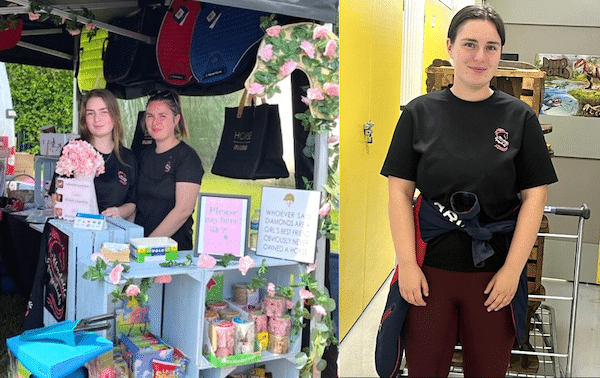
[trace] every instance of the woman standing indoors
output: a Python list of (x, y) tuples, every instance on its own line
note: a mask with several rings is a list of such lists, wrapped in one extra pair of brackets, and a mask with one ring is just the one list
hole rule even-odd
[[(98, 151), (102, 154), (105, 165), (105, 172), (94, 179), (95, 188), (99, 212), (105, 216), (116, 217), (132, 220), (136, 209), (135, 200), (135, 191), (137, 172), (137, 161), (133, 152), (123, 146), (124, 136), (124, 129), (117, 100), (113, 94), (103, 89), (96, 89), (88, 92), (83, 96), (80, 107), (78, 131), (81, 139), (90, 143)], [(56, 174), (49, 190), (55, 205), (57, 197), (55, 193)], [(60, 210), (55, 207), (55, 215)]]
[[(381, 173), (389, 178), (389, 215), (398, 266), (399, 291), (408, 308), (405, 320), (406, 361), (410, 376), (447, 376), (458, 337), (462, 347), (464, 376), (505, 377), (515, 336), (523, 337), (527, 305), (527, 289), (524, 268), (537, 236), (547, 196), (547, 186), (557, 180), (535, 112), (524, 102), (489, 86), (498, 66), (505, 39), (504, 25), (499, 15), (490, 7), (466, 6), (454, 16), (448, 29), (447, 50), (454, 63), (454, 84), (449, 88), (419, 97), (408, 104), (400, 117)], [(412, 205), (415, 187), (421, 192), (418, 222), (413, 217)], [(414, 231), (419, 231), (426, 244), (424, 256), (416, 252)]]
[(188, 133), (181, 109), (179, 96), (175, 93), (168, 91), (151, 96), (148, 101), (145, 113), (145, 127), (156, 143), (156, 147), (143, 149), (139, 159), (139, 177), (137, 195), (137, 211), (134, 222), (143, 227), (145, 236), (167, 236), (177, 241), (179, 250), (189, 250), (193, 249), (192, 236), (192, 217), (204, 172), (200, 158), (194, 149), (180, 139), (188, 137)]

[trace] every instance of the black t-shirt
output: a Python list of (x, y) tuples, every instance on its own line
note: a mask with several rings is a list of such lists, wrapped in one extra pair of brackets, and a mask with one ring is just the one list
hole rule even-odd
[[(138, 168), (135, 156), (131, 150), (121, 146), (120, 151), (121, 158), (123, 162), (119, 161), (114, 151), (109, 154), (102, 154), (105, 165), (105, 172), (94, 179), (94, 183), (99, 211), (100, 213), (110, 207), (120, 206), (126, 203), (136, 203), (136, 180)], [(49, 194), (55, 193), (55, 181), (59, 174), (55, 174), (49, 189)]]
[[(450, 196), (457, 191), (468, 191), (477, 195), (481, 205), (480, 222), (485, 223), (500, 220), (516, 218), (520, 201), (519, 194), (521, 190), (555, 182), (557, 177), (550, 159), (538, 119), (533, 109), (522, 101), (495, 89), (493, 95), (483, 101), (471, 102), (459, 99), (448, 89), (417, 97), (407, 105), (399, 120), (381, 173), (386, 176), (393, 176), (413, 181), (424, 197), (450, 208)], [(437, 255), (448, 262), (447, 266), (454, 266), (453, 270), (464, 270), (455, 264), (456, 260), (469, 261), (466, 256), (471, 256), (471, 246), (470, 237), (447, 233), (430, 242), (427, 249), (426, 258), (436, 256), (434, 249), (439, 249)], [(496, 236), (491, 244), (501, 257), (503, 262), (509, 246)], [(475, 269), (471, 262), (472, 267), (462, 267), (466, 269)], [(457, 255), (451, 256), (453, 250)]]
[[(187, 182), (200, 184), (204, 173), (201, 161), (195, 150), (182, 141), (178, 145), (165, 152), (157, 154), (154, 148), (148, 148), (143, 150), (140, 156), (137, 192), (137, 210), (135, 223), (143, 227), (145, 237), (154, 231), (175, 205), (176, 182)], [(189, 250), (193, 249), (192, 236), (192, 217), (190, 216), (183, 226), (170, 237), (178, 242), (178, 250)]]

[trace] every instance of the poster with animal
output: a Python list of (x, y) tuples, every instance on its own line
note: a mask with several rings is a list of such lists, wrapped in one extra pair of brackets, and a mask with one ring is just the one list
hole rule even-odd
[(600, 117), (600, 56), (559, 54), (541, 54), (536, 55), (535, 65), (547, 74), (545, 81), (545, 91), (540, 114), (566, 116)]

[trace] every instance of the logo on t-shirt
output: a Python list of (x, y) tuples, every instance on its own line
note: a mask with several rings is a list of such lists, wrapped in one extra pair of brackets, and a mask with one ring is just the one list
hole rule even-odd
[(118, 171), (118, 177), (119, 181), (123, 186), (127, 186), (127, 181), (128, 183), (127, 177), (125, 173), (125, 172), (121, 171)]
[(502, 128), (497, 128), (495, 131), (495, 136), (494, 140), (496, 143), (494, 146), (499, 150), (503, 152), (507, 152), (509, 145), (508, 136), (508, 132), (506, 131)]
[(171, 161), (169, 160), (165, 165), (165, 173), (166, 173), (170, 172), (171, 168)]

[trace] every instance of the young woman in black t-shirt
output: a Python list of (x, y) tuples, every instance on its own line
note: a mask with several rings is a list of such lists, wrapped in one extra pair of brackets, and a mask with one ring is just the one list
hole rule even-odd
[[(406, 356), (409, 376), (448, 376), (457, 337), (461, 340), (464, 376), (505, 376), (516, 331), (521, 334), (526, 323), (516, 324), (516, 319), (524, 320), (524, 314), (517, 318), (516, 308), (527, 311), (526, 283), (522, 285), (524, 268), (537, 236), (547, 196), (547, 186), (557, 180), (535, 112), (520, 100), (491, 88), (490, 83), (496, 72), (505, 40), (504, 26), (499, 15), (490, 7), (466, 6), (455, 15), (448, 30), (447, 49), (454, 65), (454, 82), (451, 88), (419, 97), (407, 105), (400, 118), (381, 173), (388, 177), (390, 225), (398, 264), (398, 283), (401, 296), (409, 305), (404, 323), (405, 329)], [(459, 229), (445, 232), (428, 242), (421, 267), (416, 259), (415, 228), (412, 206), (415, 188), (420, 189), (423, 200), (451, 209), (453, 195), (467, 192), (474, 193), (479, 200), (480, 210), (478, 221), (482, 224), (516, 220), (512, 239), (496, 234), (488, 242), (495, 253), (481, 265), (475, 264), (472, 237)]]
[(156, 143), (156, 148), (145, 148), (139, 156), (139, 175), (137, 195), (137, 211), (134, 223), (144, 226), (144, 236), (168, 236), (177, 241), (179, 250), (189, 250), (193, 249), (192, 236), (192, 216), (198, 196), (204, 171), (199, 157), (195, 150), (180, 139), (187, 137), (188, 133), (180, 105), (179, 96), (175, 93), (168, 91), (151, 96), (148, 101), (145, 114), (145, 128)]
[[(105, 164), (105, 172), (94, 179), (94, 183), (99, 212), (105, 216), (116, 217), (132, 220), (136, 209), (135, 200), (135, 188), (137, 172), (137, 161), (132, 151), (123, 146), (124, 138), (124, 129), (117, 100), (113, 94), (103, 89), (96, 89), (88, 92), (83, 96), (80, 107), (78, 131), (82, 140), (89, 142), (98, 151), (102, 154)], [(49, 190), (55, 205), (56, 201), (55, 186), (57, 176), (56, 174)]]

